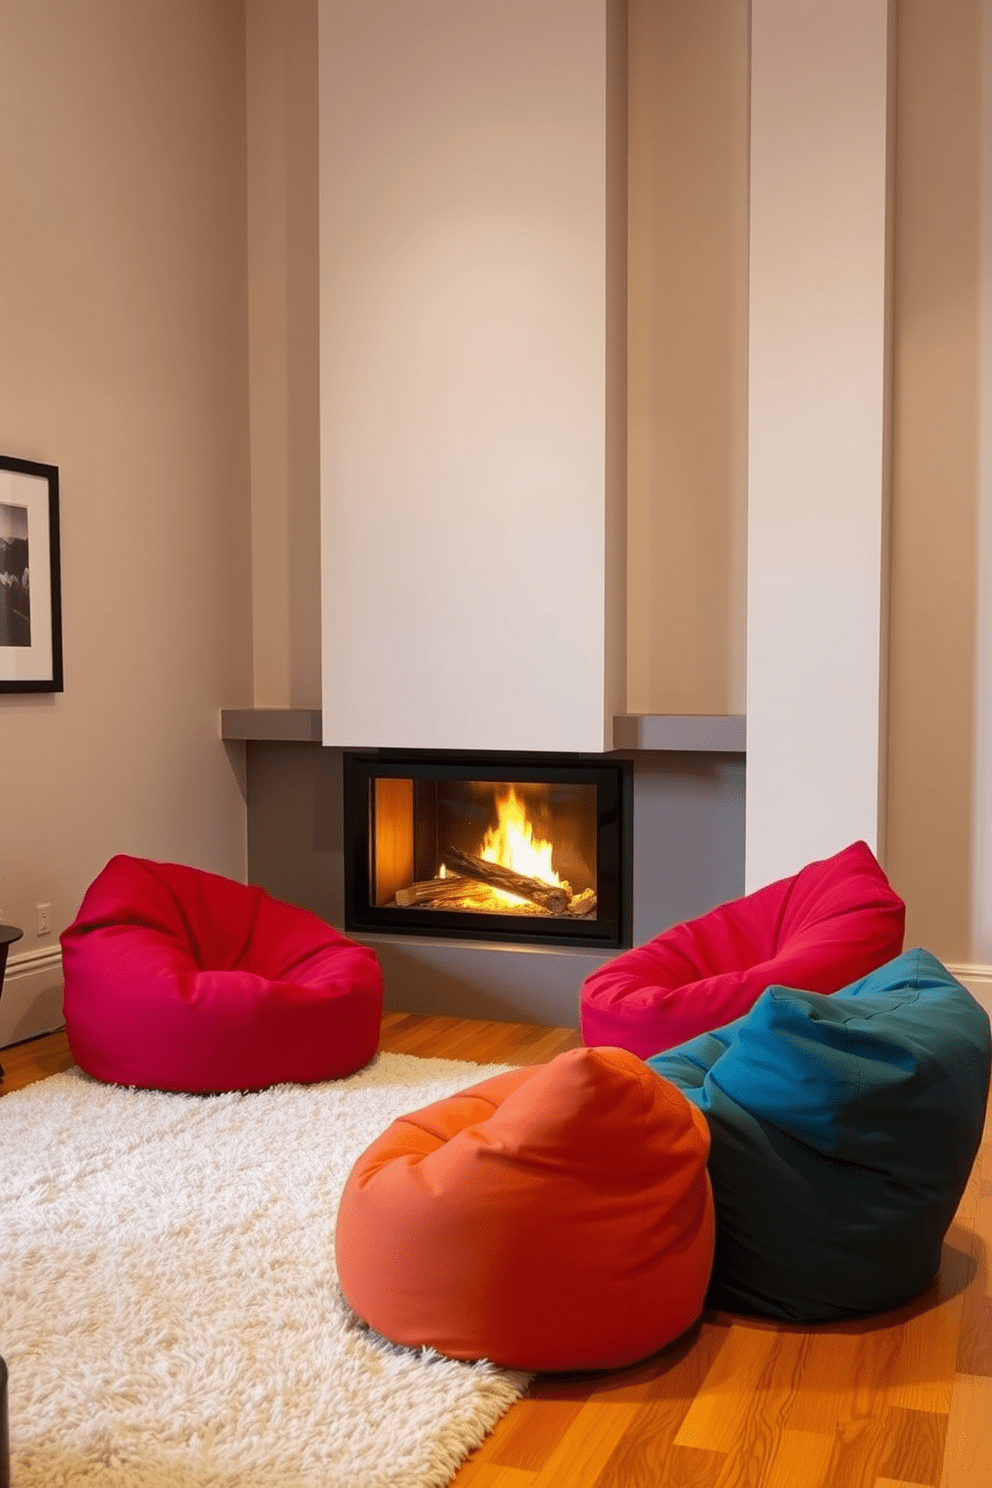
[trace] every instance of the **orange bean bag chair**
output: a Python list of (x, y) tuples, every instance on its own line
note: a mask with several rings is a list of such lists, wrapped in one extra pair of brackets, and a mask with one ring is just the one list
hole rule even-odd
[(687, 1329), (701, 1312), (713, 1262), (714, 1212), (706, 1164), (710, 1140), (705, 1120), (675, 1086), (653, 1074), (638, 1057), (617, 1048), (569, 1051), (548, 1063), (507, 1072), (397, 1120), (356, 1162), (341, 1196), (335, 1246), (341, 1287), (350, 1306), (377, 1331), (398, 1344), (430, 1347), (447, 1356), (533, 1371), (596, 1369), (625, 1366), (658, 1350)]

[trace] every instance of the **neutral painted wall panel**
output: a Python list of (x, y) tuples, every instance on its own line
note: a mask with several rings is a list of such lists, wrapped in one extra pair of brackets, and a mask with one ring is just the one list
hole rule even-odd
[(976, 719), (973, 823), (972, 960), (992, 967), (992, 0), (982, 0), (978, 49), (982, 62), (980, 78), (980, 199), (981, 203), (979, 325), (979, 537), (977, 547), (978, 623), (976, 655)]
[(246, 92), (248, 243), (248, 303), (252, 543), (253, 652), (253, 699), (256, 707), (320, 707), (319, 382), (317, 0), (246, 0), (247, 72)]
[(627, 711), (634, 713), (740, 713), (744, 707), (747, 433), (748, 91), (748, 6), (738, 0), (631, 0), (630, 16), (629, 155), (628, 526), (628, 654)]
[[(0, 696), (0, 912), (27, 932), (17, 954), (53, 948), (95, 874), (115, 851), (181, 860), (238, 877), (245, 871), (245, 808), (238, 778), (219, 735), (219, 708), (251, 696), (245, 236), (244, 15), (223, 0), (24, 4), (0, 0), (0, 335), (0, 449), (60, 466), (65, 689), (60, 695)], [(18, 975), (11, 984), (19, 999), (41, 981), (45, 1009), (51, 1004), (46, 976)], [(36, 903), (51, 904), (51, 935), (34, 935)], [(30, 1007), (19, 1009), (14, 1037), (30, 1033)]]
[(747, 706), (747, 882), (750, 890), (860, 838), (878, 844), (880, 797), (886, 342), (886, 241), (889, 29), (887, 0), (755, 0), (752, 9)]
[(322, 0), (320, 14), (321, 378), (324, 739), (330, 744), (561, 750), (602, 749), (613, 721), (605, 704), (607, 133), (607, 6), (604, 0), (417, 0)]
[(894, 390), (888, 867), (895, 885), (907, 900), (908, 943), (926, 945), (945, 960), (976, 962), (992, 954), (988, 940), (972, 924), (987, 816), (976, 813), (992, 765), (985, 728), (979, 733), (978, 707), (987, 697), (987, 654), (980, 642), (979, 598), (988, 604), (988, 550), (980, 548), (981, 368), (981, 303), (982, 57), (980, 0), (909, 0), (899, 8), (895, 203)]

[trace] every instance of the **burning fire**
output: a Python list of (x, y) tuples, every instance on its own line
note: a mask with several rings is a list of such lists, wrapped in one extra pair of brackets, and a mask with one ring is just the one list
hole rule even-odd
[[(480, 855), (483, 860), (502, 865), (519, 873), (551, 885), (560, 886), (561, 880), (552, 866), (553, 843), (534, 838), (533, 825), (528, 819), (525, 807), (511, 785), (508, 794), (497, 799), (498, 823), (496, 829), (487, 829)], [(499, 897), (509, 904), (520, 904), (526, 902), (517, 896), (497, 890)]]
[[(504, 794), (496, 796), (497, 826), (487, 829), (480, 849), (473, 854), (455, 846), (448, 847), (435, 879), (396, 889), (396, 903), (404, 908), (413, 905), (480, 910), (479, 899), (485, 901), (481, 912), (489, 913), (510, 907), (514, 913), (564, 915), (574, 917), (595, 917), (597, 898), (595, 888), (586, 888), (575, 894), (567, 880), (561, 879), (552, 864), (553, 843), (535, 837), (534, 826), (513, 787), (507, 785)], [(505, 885), (522, 889), (522, 896), (512, 892)]]

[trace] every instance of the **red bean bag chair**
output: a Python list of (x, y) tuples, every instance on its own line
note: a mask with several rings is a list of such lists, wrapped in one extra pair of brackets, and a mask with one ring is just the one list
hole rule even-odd
[(906, 911), (867, 844), (860, 840), (830, 858), (810, 864), (796, 874), (661, 933), (646, 944), (609, 961), (586, 979), (580, 997), (581, 1031), (586, 1045), (614, 1044), (645, 1058), (719, 1027), (748, 1012), (767, 987), (774, 984), (831, 995), (902, 953)]
[(382, 1013), (382, 974), (375, 953), (346, 939), (316, 915), (278, 901), (263, 891), (199, 869), (116, 855), (89, 887), (74, 923), (63, 933), (64, 1011), (69, 1045), (79, 1066), (100, 1081), (193, 1093), (257, 1089), (283, 1082), (307, 1083), (347, 1075), (369, 1062), (377, 1047)]
[(349, 1305), (377, 1331), (398, 1344), (430, 1347), (454, 1359), (480, 1359), (528, 1371), (607, 1368), (626, 1365), (657, 1350), (689, 1327), (701, 1311), (713, 1260), (714, 1218), (706, 1161), (710, 1142), (705, 1120), (675, 1087), (657, 1078), (640, 1060), (619, 1049), (575, 1049), (546, 1064), (519, 1069), (488, 1080), (397, 1121), (359, 1158), (344, 1188), (337, 1219), (336, 1248), (340, 1283)]

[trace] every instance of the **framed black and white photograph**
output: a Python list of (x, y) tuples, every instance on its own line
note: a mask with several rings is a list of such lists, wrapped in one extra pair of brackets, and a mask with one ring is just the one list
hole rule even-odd
[(60, 575), (58, 467), (0, 455), (0, 692), (61, 692), (63, 688)]

